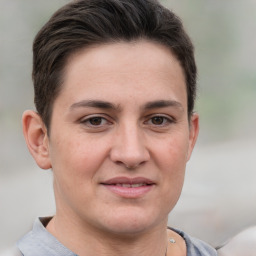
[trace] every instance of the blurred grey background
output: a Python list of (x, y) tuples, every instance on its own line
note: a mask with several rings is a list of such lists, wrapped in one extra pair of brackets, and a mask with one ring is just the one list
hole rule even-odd
[[(196, 109), (201, 117), (201, 129), (198, 143), (187, 168), (187, 175), (181, 199), (169, 219), (170, 225), (181, 229), (214, 245), (221, 244), (232, 235), (249, 226), (256, 224), (256, 38), (256, 0), (250, 0), (181, 0), (163, 0), (162, 2), (180, 16), (196, 47), (196, 54), (199, 71), (199, 91)], [(14, 244), (16, 240), (29, 230), (36, 216), (54, 215), (54, 204), (51, 172), (40, 170), (33, 161), (27, 150), (22, 136), (21, 119), (22, 112), (28, 108), (34, 108), (31, 75), (32, 51), (32, 42), (36, 33), (56, 9), (69, 1), (66, 0), (0, 0), (0, 164), (0, 253)]]

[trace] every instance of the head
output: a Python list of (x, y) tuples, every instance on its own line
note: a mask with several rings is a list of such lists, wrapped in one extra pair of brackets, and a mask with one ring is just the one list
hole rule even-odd
[(74, 54), (80, 50), (91, 46), (117, 42), (131, 42), (143, 39), (158, 43), (167, 47), (174, 55), (180, 63), (183, 70), (186, 81), (188, 115), (188, 119), (193, 112), (194, 104), (196, 93), (196, 67), (193, 46), (183, 27), (182, 23), (178, 17), (172, 12), (164, 7), (156, 0), (82, 0), (73, 1), (56, 12), (38, 33), (34, 41), (33, 50), (33, 77), (35, 96), (34, 101), (38, 112), (49, 131), (50, 129), (51, 117), (54, 101), (62, 89), (65, 69), (68, 59)]
[[(150, 229), (156, 229), (160, 226), (165, 230), (168, 215), (179, 198), (183, 183), (186, 163), (189, 159), (197, 137), (198, 129), (198, 117), (193, 111), (195, 92), (196, 69), (193, 53), (193, 47), (178, 18), (154, 0), (83, 0), (72, 2), (56, 12), (36, 37), (34, 44), (34, 65), (33, 76), (35, 87), (35, 100), (38, 112), (28, 111), (23, 115), (23, 126), (28, 148), (42, 170), (52, 168), (54, 179), (54, 189), (56, 201), (56, 223), (62, 223), (58, 228), (65, 226), (73, 230), (86, 226), (86, 234), (91, 230), (108, 234), (130, 235), (146, 233)], [(73, 221), (62, 221), (66, 219)]]

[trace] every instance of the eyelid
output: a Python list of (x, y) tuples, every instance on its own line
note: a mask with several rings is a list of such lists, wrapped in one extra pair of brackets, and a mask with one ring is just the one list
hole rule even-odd
[(91, 120), (89, 119), (97, 118), (101, 118), (101, 119), (106, 121), (106, 124), (97, 125), (93, 125), (88, 123), (87, 126), (89, 127), (96, 128), (100, 128), (107, 124), (112, 124), (111, 118), (105, 114), (100, 114), (100, 113), (98, 114), (94, 114), (88, 115), (84, 117), (83, 117), (78, 121), (82, 124), (87, 125), (85, 124)]
[[(147, 115), (146, 121), (143, 123), (147, 123), (155, 117), (160, 117), (164, 119), (165, 119), (165, 124), (155, 125), (157, 124), (150, 124), (153, 126), (159, 127), (163, 127), (176, 122), (175, 118), (172, 117), (168, 115), (164, 114), (153, 114), (148, 116)], [(166, 123), (167, 121), (167, 125)]]

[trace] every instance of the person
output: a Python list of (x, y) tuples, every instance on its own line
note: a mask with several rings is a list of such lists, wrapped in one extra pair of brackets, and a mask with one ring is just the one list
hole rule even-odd
[(38, 218), (35, 222), (32, 231), (19, 240), (17, 246), (24, 256), (43, 256), (78, 255), (82, 256), (107, 255), (167, 256), (194, 255), (210, 256), (217, 255), (216, 250), (201, 240), (191, 237), (182, 231), (167, 226), (168, 215), (178, 201), (183, 185), (186, 164), (190, 157), (197, 138), (199, 127), (199, 116), (194, 111), (197, 70), (194, 57), (194, 49), (190, 39), (183, 27), (181, 20), (172, 12), (155, 0), (77, 0), (69, 3), (57, 11), (43, 27), (36, 36), (33, 47), (33, 77), (36, 111), (28, 110), (23, 113), (23, 131), (28, 148), (40, 169), (52, 169), (54, 190), (56, 205), (56, 214), (51, 217)]

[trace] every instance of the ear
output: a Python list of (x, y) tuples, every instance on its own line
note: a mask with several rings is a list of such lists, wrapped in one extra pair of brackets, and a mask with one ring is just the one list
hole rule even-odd
[(188, 162), (190, 158), (194, 147), (197, 140), (198, 135), (199, 131), (199, 115), (197, 113), (193, 113), (190, 119), (189, 132), (189, 146), (187, 158), (187, 160)]
[(51, 168), (51, 164), (49, 154), (49, 139), (47, 134), (47, 130), (40, 116), (35, 112), (31, 110), (28, 110), (23, 113), (22, 120), (23, 128), (23, 132), (26, 142), (28, 148), (31, 154), (35, 160), (38, 166), (43, 169), (49, 169)]

